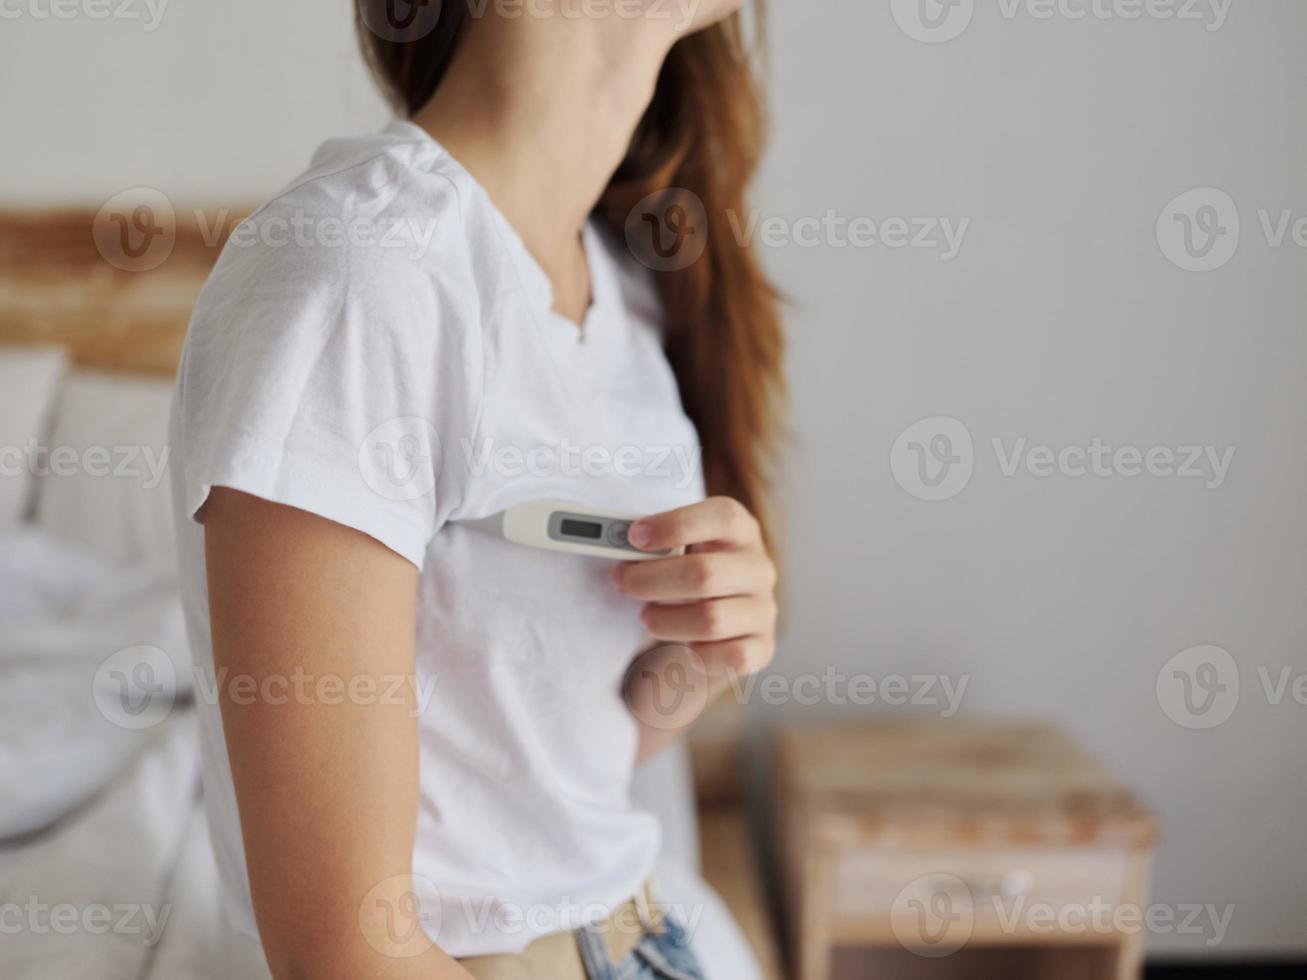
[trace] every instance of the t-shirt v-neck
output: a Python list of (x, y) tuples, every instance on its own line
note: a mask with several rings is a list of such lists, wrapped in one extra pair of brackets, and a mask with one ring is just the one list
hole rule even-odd
[(617, 275), (594, 218), (587, 221), (581, 232), (582, 244), (588, 266), (591, 291), (590, 302), (579, 324), (556, 310), (553, 284), (510, 220), (497, 205), (484, 186), (424, 129), (412, 122), (401, 119), (386, 128), (391, 134), (420, 139), (438, 148), (454, 168), (460, 171), (468, 186), (473, 188), (498, 228), (502, 242), (522, 285), (539, 316), (542, 338), (562, 364), (589, 372), (596, 370), (602, 362), (602, 352), (615, 303), (621, 303)]

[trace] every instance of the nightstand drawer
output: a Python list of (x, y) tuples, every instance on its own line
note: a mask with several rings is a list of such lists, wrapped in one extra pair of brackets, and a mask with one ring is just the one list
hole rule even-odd
[[(842, 977), (885, 976), (919, 977), (1028, 976), (1033, 963), (1048, 960), (1046, 975), (1091, 980), (1139, 980), (1145, 932), (1141, 924), (1156, 828), (1153, 816), (1061, 731), (1033, 722), (888, 720), (850, 724), (828, 723), (785, 727), (778, 738), (774, 799), (797, 980), (830, 980), (838, 950)], [(855, 966), (854, 954), (872, 956), (865, 969)]]
[(957, 941), (986, 944), (1064, 942), (1073, 937), (1086, 944), (1119, 940), (1120, 909), (1127, 903), (1140, 904), (1133, 855), (1122, 848), (1095, 849), (964, 850), (919, 853), (880, 849), (843, 852), (833, 864), (833, 941), (849, 943), (898, 943), (926, 951)]

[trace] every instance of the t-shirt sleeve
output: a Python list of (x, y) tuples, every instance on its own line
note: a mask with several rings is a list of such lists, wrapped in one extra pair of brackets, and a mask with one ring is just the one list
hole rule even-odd
[(431, 539), (464, 490), (446, 458), (475, 427), (481, 374), (478, 333), (432, 274), (401, 250), (229, 244), (201, 295), (189, 329), (179, 380), (177, 439), (187, 516), (199, 520), (213, 486), (228, 487), (303, 510), (366, 533), (421, 568)]

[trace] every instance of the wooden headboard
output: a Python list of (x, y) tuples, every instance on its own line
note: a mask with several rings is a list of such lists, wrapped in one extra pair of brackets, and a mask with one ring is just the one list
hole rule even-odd
[(107, 205), (102, 210), (0, 211), (0, 345), (59, 345), (68, 348), (75, 364), (98, 369), (154, 375), (173, 375), (194, 301), (232, 227), (251, 209), (174, 209), (166, 202), (157, 208), (149, 200)]

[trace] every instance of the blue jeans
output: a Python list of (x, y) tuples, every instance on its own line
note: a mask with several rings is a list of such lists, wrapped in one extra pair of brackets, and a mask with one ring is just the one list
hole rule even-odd
[(701, 969), (689, 947), (688, 938), (682, 928), (670, 917), (655, 930), (647, 930), (635, 949), (622, 962), (614, 964), (610, 960), (606, 941), (602, 932), (594, 927), (585, 927), (578, 931), (578, 941), (588, 980), (704, 980)]

